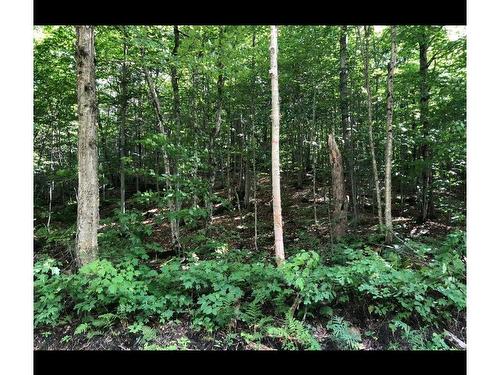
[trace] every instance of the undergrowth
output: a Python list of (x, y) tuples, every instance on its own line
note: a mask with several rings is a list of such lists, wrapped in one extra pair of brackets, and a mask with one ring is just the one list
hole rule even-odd
[[(365, 319), (387, 321), (393, 337), (388, 349), (449, 349), (441, 333), (465, 308), (465, 236), (460, 232), (453, 233), (437, 246), (413, 244), (424, 261), (413, 264), (395, 249), (381, 252), (367, 245), (339, 245), (329, 253), (300, 250), (279, 267), (245, 250), (208, 251), (202, 260), (195, 252), (187, 252), (184, 258), (169, 258), (157, 269), (147, 263), (151, 252), (160, 251), (159, 245), (144, 242), (150, 229), (139, 223), (140, 217), (129, 214), (101, 234), (104, 249), (115, 243), (114, 251), (74, 272), (63, 272), (57, 260), (47, 257), (38, 258), (34, 264), (35, 328), (46, 329), (71, 322), (78, 322), (74, 334), (86, 334), (89, 338), (117, 326), (126, 327), (129, 332), (140, 336), (145, 349), (155, 349), (156, 327), (173, 319), (188, 318), (193, 330), (203, 332), (237, 332), (244, 342), (268, 342), (283, 349), (300, 350), (317, 350), (326, 346), (346, 350), (363, 349), (363, 319), (356, 319), (357, 327), (340, 315), (347, 308)], [(326, 328), (330, 336), (320, 339), (316, 338), (313, 327), (318, 324)]]

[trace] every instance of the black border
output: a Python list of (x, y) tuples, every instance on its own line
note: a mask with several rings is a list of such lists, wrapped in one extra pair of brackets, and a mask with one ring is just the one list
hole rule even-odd
[(272, 373), (281, 374), (290, 372), (317, 373), (317, 370), (326, 369), (325, 373), (347, 372), (356, 374), (365, 372), (369, 374), (402, 374), (411, 369), (411, 373), (424, 374), (451, 374), (455, 375), (466, 374), (466, 351), (321, 351), (315, 352), (269, 351), (265, 352), (261, 351), (143, 351), (34, 351), (34, 374), (66, 374), (76, 369), (81, 373), (95, 374), (140, 373), (144, 374), (177, 373), (191, 372), (198, 370), (202, 373), (228, 372), (233, 373)]
[(265, 2), (237, 0), (225, 3), (221, 1), (165, 0), (143, 0), (139, 2), (131, 2), (111, 0), (90, 0), (76, 1), (34, 0), (34, 25), (69, 25), (82, 24), (105, 25), (112, 24), (159, 25), (184, 24), (285, 24), (376, 25), (426, 24), (441, 25), (466, 25), (466, 0), (420, 0), (416, 3), (403, 0), (367, 1), (352, 1), (333, 0), (321, 2), (308, 2), (294, 1), (283, 2), (269, 0)]

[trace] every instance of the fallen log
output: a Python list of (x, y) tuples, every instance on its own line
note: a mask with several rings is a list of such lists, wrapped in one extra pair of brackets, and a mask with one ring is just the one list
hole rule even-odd
[(450, 332), (446, 330), (444, 330), (445, 335), (447, 335), (451, 340), (449, 341), (453, 341), (456, 345), (462, 349), (466, 349), (466, 343), (465, 343), (453, 334)]

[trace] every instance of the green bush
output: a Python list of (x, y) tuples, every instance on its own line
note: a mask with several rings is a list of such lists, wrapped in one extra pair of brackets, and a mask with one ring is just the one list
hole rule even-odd
[[(356, 249), (344, 245), (338, 249), (337, 259), (342, 259), (342, 264), (325, 265), (320, 255), (313, 251), (299, 251), (279, 267), (263, 262), (242, 263), (247, 255), (243, 252), (220, 254), (213, 259), (200, 260), (194, 253), (183, 263), (175, 258), (166, 262), (159, 272), (141, 263), (134, 256), (118, 258), (114, 261), (101, 259), (86, 265), (72, 275), (61, 274), (55, 260), (45, 259), (35, 263), (35, 326), (54, 325), (60, 323), (63, 311), (68, 311), (83, 323), (89, 332), (102, 330), (118, 321), (127, 322), (140, 334), (142, 327), (158, 322), (162, 323), (182, 315), (189, 316), (194, 328), (210, 331), (229, 328), (234, 323), (242, 324), (254, 332), (249, 335), (267, 335), (270, 322), (296, 310), (304, 321), (308, 316), (325, 316), (331, 318), (337, 309), (345, 307), (410, 324), (415, 318), (427, 325), (449, 322), (457, 313), (465, 309), (465, 268), (462, 258), (464, 242), (463, 236), (453, 234), (438, 247), (427, 247), (424, 266), (401, 268), (397, 266), (405, 263), (401, 254), (397, 260), (388, 253), (383, 256), (367, 247)], [(348, 335), (346, 321), (331, 320), (328, 327), (339, 346), (354, 348), (358, 341)], [(302, 347), (306, 341), (284, 339), (291, 331), (279, 326), (271, 330), (273, 335), (284, 340), (286, 347)], [(137, 224), (138, 219), (131, 215), (121, 222), (126, 231)], [(285, 319), (285, 325), (294, 326), (293, 315)], [(437, 336), (433, 338), (437, 346), (441, 337)], [(131, 230), (139, 237), (140, 230)]]
[(54, 259), (48, 258), (43, 258), (35, 263), (34, 268), (34, 327), (47, 325), (52, 326), (56, 325), (59, 321), (62, 312), (64, 308), (63, 297), (65, 289), (64, 278), (61, 274), (57, 263)]
[(293, 350), (298, 350), (302, 349), (311, 350), (320, 350), (321, 348), (319, 343), (304, 324), (300, 321), (294, 318), (289, 310), (285, 315), (285, 320), (283, 325), (278, 327), (274, 326), (269, 326), (267, 329), (267, 334), (272, 337), (280, 339), (282, 342), (284, 349)]
[(361, 349), (361, 335), (355, 330), (351, 327), (349, 323), (345, 321), (342, 317), (335, 316), (327, 323), (327, 328), (331, 333), (331, 338), (337, 345), (340, 349), (344, 349), (353, 350)]

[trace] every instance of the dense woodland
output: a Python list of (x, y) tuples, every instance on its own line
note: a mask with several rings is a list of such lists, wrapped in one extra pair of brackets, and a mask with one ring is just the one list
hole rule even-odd
[(465, 349), (466, 79), (466, 38), (462, 28), (438, 26), (218, 26), (36, 26), (34, 32), (34, 332), (36, 349), (257, 350), (422, 350)]

